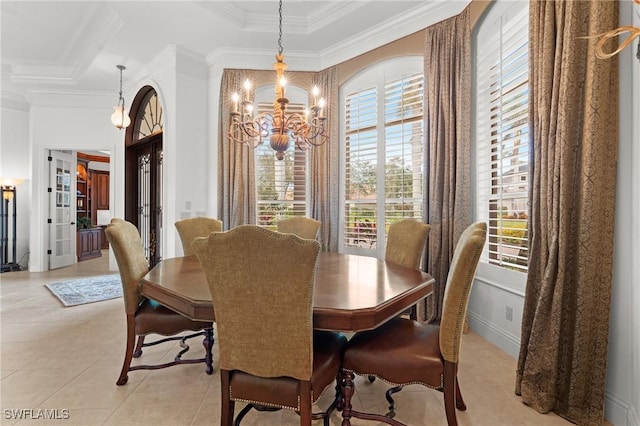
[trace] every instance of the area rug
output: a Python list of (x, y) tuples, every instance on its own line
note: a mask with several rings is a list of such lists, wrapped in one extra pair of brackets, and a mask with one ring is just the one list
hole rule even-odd
[(54, 283), (44, 284), (62, 303), (66, 307), (90, 303), (122, 297), (122, 287), (119, 273), (113, 275), (109, 275), (89, 277), (67, 281)]

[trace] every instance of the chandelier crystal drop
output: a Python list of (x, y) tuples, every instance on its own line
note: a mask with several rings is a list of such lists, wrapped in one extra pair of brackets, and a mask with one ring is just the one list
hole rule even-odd
[(279, 24), (278, 53), (273, 67), (276, 72), (275, 97), (272, 112), (258, 112), (251, 97), (251, 82), (246, 80), (240, 93), (233, 93), (228, 136), (229, 140), (256, 148), (268, 137), (277, 159), (282, 160), (291, 142), (295, 143), (297, 148), (303, 150), (324, 144), (328, 139), (325, 133), (327, 119), (324, 112), (325, 100), (318, 97), (320, 93), (317, 86), (312, 89), (313, 103), (303, 115), (297, 112), (286, 112), (289, 101), (284, 94), (286, 85), (285, 72), (287, 68), (284, 58), (282, 43), (282, 0), (279, 1)]

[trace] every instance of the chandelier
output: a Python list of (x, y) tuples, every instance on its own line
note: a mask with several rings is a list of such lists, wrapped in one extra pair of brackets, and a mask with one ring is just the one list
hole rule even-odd
[(228, 138), (233, 141), (255, 148), (261, 145), (268, 136), (271, 148), (276, 152), (276, 158), (281, 161), (291, 142), (295, 142), (297, 148), (304, 150), (324, 144), (329, 138), (325, 134), (325, 127), (327, 119), (324, 114), (325, 99), (319, 97), (319, 90), (317, 86), (312, 89), (313, 103), (303, 114), (296, 112), (287, 112), (287, 105), (289, 101), (285, 95), (286, 80), (284, 74), (287, 66), (284, 60), (282, 41), (282, 0), (279, 1), (279, 24), (278, 53), (273, 67), (276, 72), (275, 97), (272, 112), (257, 112), (250, 94), (251, 82), (247, 79), (244, 83), (243, 90), (239, 93), (233, 93)]
[(128, 127), (131, 122), (129, 115), (125, 111), (124, 103), (124, 99), (122, 95), (122, 71), (127, 68), (121, 64), (116, 66), (120, 71), (120, 86), (118, 104), (114, 108), (114, 112), (111, 117), (111, 121), (117, 129), (122, 129)]

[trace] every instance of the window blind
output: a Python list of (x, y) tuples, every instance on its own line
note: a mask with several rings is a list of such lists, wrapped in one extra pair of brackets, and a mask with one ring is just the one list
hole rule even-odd
[(478, 122), (477, 160), (478, 216), (488, 223), (488, 240), (483, 257), (489, 263), (515, 270), (526, 271), (528, 262), (528, 236), (527, 232), (529, 176), (528, 57), (528, 10), (524, 8), (511, 16), (504, 14), (500, 21), (500, 29), (488, 45), (494, 49), (483, 50), (478, 63)]
[(373, 248), (376, 240), (377, 204), (377, 182), (376, 175), (378, 154), (377, 119), (377, 87), (372, 87), (346, 96), (345, 102), (346, 106), (345, 129), (346, 140), (345, 147), (345, 193), (344, 245), (355, 247), (363, 246)]
[(385, 89), (385, 191), (385, 223), (387, 227), (392, 223), (406, 217), (422, 218), (423, 174), (423, 80), (422, 74), (412, 76), (386, 84)]
[[(423, 74), (419, 73), (386, 82), (383, 78), (374, 86), (345, 95), (345, 169), (343, 246), (375, 251), (378, 243), (377, 239), (387, 233), (378, 234), (379, 229), (385, 231), (391, 223), (407, 217), (422, 218), (423, 192)], [(383, 171), (378, 169), (383, 164)]]

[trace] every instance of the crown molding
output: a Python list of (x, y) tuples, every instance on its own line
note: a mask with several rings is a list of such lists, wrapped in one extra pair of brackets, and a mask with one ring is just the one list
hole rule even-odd
[(27, 100), (24, 96), (16, 94), (3, 92), (0, 94), (1, 104), (1, 109), (14, 110), (28, 112), (30, 108), (29, 102)]
[(211, 1), (207, 2), (197, 2), (196, 4), (202, 8), (216, 15), (222, 15), (229, 21), (234, 24), (244, 28), (245, 22), (246, 21), (245, 12), (234, 4), (230, 2), (220, 1), (222, 2)]
[[(253, 69), (260, 70), (272, 70), (275, 59), (276, 50), (233, 48), (219, 48), (206, 57), (206, 62), (210, 67), (225, 68)], [(321, 59), (319, 54), (304, 52), (286, 51), (284, 59), (288, 67), (288, 71), (320, 71)]]
[[(78, 27), (72, 40), (61, 57), (72, 56), (72, 52), (81, 51), (81, 56), (71, 66), (12, 65), (10, 79), (14, 84), (31, 86), (44, 85), (51, 85), (70, 86), (75, 85), (79, 77), (92, 63), (97, 55), (125, 22), (113, 11), (104, 7), (96, 7), (95, 12), (90, 19), (86, 20), (84, 24)], [(85, 40), (90, 40), (89, 44)]]
[(345, 0), (341, 1), (336, 1), (324, 2), (322, 7), (315, 12), (309, 15), (308, 20), (308, 29), (307, 33), (312, 33), (320, 30), (334, 22), (342, 16), (350, 13), (366, 6), (372, 0)]
[(103, 109), (114, 105), (116, 100), (111, 92), (93, 91), (67, 90), (34, 90), (29, 93), (28, 98), (31, 107), (58, 107), (81, 108)]
[(324, 50), (319, 54), (322, 59), (321, 69), (325, 69), (345, 61), (426, 28), (436, 23), (460, 13), (467, 7), (471, 0), (458, 0), (443, 2), (424, 2), (409, 10), (404, 14), (389, 20), (375, 27), (362, 32), (348, 39), (341, 43)]

